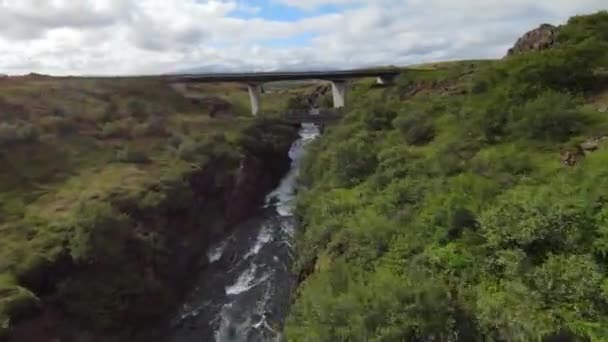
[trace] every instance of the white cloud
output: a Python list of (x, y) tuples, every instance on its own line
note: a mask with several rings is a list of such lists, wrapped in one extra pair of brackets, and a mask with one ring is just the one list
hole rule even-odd
[(274, 0), (275, 2), (284, 4), (290, 6), (299, 8), (307, 10), (311, 10), (322, 6), (329, 5), (344, 5), (359, 4), (365, 2), (361, 0)]
[[(308, 11), (308, 17), (297, 21), (271, 20), (253, 17), (248, 19), (234, 17), (233, 13), (246, 13), (250, 17), (261, 13), (259, 7), (249, 5), (245, 0), (28, 0), (0, 0), (0, 73), (25, 73), (29, 71), (58, 74), (109, 74), (158, 73), (200, 67), (206, 71), (341, 68), (391, 64), (398, 65), (445, 59), (500, 57), (519, 35), (543, 22), (560, 23), (572, 15), (592, 12), (606, 7), (605, 0), (486, 0), (482, 2), (473, 0), (267, 0), (307, 10), (328, 4), (350, 5), (338, 13), (314, 15)], [(289, 39), (303, 35), (312, 36), (311, 41), (303, 46), (268, 44), (268, 41)]]

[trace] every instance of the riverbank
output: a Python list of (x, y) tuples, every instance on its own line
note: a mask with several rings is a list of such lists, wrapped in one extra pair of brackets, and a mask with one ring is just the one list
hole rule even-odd
[(602, 102), (608, 89), (608, 13), (604, 12), (574, 18), (557, 30), (559, 39), (545, 50), (524, 51), (496, 61), (463, 61), (428, 65), (404, 72), (394, 87), (378, 87), (369, 82), (356, 82), (352, 87), (349, 110), (340, 124), (325, 131), (323, 137), (311, 145), (302, 166), (303, 191), (299, 194), (297, 215), (301, 220), (301, 232), (297, 239), (297, 269), (301, 281), (286, 329), (289, 341), (605, 341), (608, 337), (607, 213), (608, 183), (606, 176), (608, 121)]

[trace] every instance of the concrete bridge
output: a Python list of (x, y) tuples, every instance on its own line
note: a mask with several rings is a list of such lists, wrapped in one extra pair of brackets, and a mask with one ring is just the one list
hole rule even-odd
[(236, 73), (202, 74), (190, 74), (174, 75), (168, 78), (171, 83), (202, 83), (225, 82), (235, 82), (247, 84), (249, 92), (252, 114), (256, 115), (260, 112), (262, 87), (264, 82), (302, 80), (325, 80), (331, 82), (334, 108), (341, 108), (345, 106), (346, 102), (347, 82), (352, 79), (371, 77), (375, 77), (378, 84), (391, 84), (401, 72), (399, 69), (393, 68), (389, 69), (370, 69), (335, 71), (291, 72)]

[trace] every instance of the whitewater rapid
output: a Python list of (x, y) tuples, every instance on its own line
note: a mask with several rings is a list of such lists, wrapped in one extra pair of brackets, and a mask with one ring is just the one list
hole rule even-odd
[(291, 292), (294, 286), (294, 278), (290, 271), (293, 260), (293, 246), (297, 227), (294, 217), (294, 211), (300, 163), (307, 144), (315, 139), (319, 134), (318, 128), (311, 124), (303, 124), (299, 132), (300, 138), (293, 143), (289, 152), (291, 167), (276, 189), (267, 195), (264, 207), (259, 216), (236, 228), (233, 234), (210, 248), (207, 252), (209, 266), (200, 276), (196, 287), (174, 320), (171, 341), (180, 342), (245, 342), (282, 341), (281, 329), (289, 306)]

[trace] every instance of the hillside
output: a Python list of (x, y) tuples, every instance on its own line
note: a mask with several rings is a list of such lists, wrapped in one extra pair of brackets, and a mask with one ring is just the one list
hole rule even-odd
[[(11, 330), (15, 333), (14, 340), (51, 340), (57, 336), (77, 339), (80, 331), (94, 330), (96, 336), (120, 335), (132, 341), (130, 333), (161, 319), (177, 304), (176, 300), (187, 286), (190, 271), (211, 240), (257, 209), (258, 203), (288, 167), (287, 151), (295, 135), (295, 128), (275, 120), (253, 119), (249, 113), (247, 88), (220, 84), (173, 88), (153, 78), (90, 79), (82, 78), (55, 78), (38, 75), (0, 78), (0, 339)], [(284, 107), (287, 96), (274, 95), (265, 99), (268, 111)]]
[(440, 63), (404, 72), (396, 87), (377, 87), (368, 82), (357, 82), (350, 96), (350, 109), (341, 125), (328, 129), (323, 138), (314, 143), (304, 164), (298, 210), (302, 225), (298, 248), (299, 291), (286, 329), (290, 341), (608, 341), (608, 140), (608, 11), (574, 18), (558, 29), (557, 42), (543, 51), (522, 52), (501, 60)]

